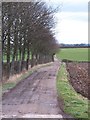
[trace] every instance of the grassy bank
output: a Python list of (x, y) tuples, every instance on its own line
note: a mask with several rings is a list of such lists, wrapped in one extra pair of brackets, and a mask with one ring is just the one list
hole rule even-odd
[(64, 112), (67, 113), (76, 118), (88, 118), (88, 100), (80, 95), (79, 93), (78, 95), (69, 83), (68, 79), (67, 78), (67, 72), (65, 66), (65, 64), (62, 64), (58, 73), (57, 80), (57, 88), (58, 94), (64, 101)]
[(60, 49), (57, 54), (57, 57), (60, 59), (65, 59), (77, 61), (90, 61), (90, 57), (88, 57), (88, 53), (90, 52), (90, 48), (62, 48), (64, 49)]

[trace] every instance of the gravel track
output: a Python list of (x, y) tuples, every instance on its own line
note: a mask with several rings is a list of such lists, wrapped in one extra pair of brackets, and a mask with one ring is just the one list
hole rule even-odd
[(13, 89), (9, 92), (3, 95), (2, 100), (2, 113), (3, 117), (10, 117), (14, 116), (19, 118), (20, 117), (31, 117), (33, 115), (44, 115), (44, 117), (48, 115), (55, 115), (52, 117), (56, 116), (58, 118), (62, 118), (62, 112), (59, 107), (57, 98), (56, 83), (56, 75), (58, 71), (60, 64), (60, 62), (56, 61), (48, 66), (47, 66), (40, 68), (31, 75), (26, 79), (22, 81)]

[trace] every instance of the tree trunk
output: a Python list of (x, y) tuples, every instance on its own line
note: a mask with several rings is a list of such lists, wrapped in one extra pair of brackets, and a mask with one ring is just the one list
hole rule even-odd
[(28, 47), (27, 54), (27, 59), (26, 66), (26, 70), (28, 70), (29, 66), (30, 52)]
[(31, 57), (31, 69), (34, 65), (34, 54), (32, 52)]
[(8, 40), (8, 44), (7, 55), (7, 78), (9, 78), (10, 74), (10, 42)]
[(24, 43), (22, 51), (22, 55), (21, 66), (21, 72), (23, 69), (24, 65), (23, 65), (25, 57), (25, 48), (26, 44), (25, 46), (25, 40)]
[(52, 60), (54, 63), (54, 55), (52, 55)]

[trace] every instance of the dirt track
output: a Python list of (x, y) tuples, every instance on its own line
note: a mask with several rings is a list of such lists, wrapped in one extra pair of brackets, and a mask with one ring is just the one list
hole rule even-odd
[(60, 65), (61, 64), (57, 61), (56, 61), (50, 65), (39, 69), (31, 75), (31, 76), (24, 80), (20, 83), (12, 90), (8, 93), (3, 96), (2, 107), (2, 113), (4, 116), (11, 117), (14, 115), (18, 117), (30, 117), (30, 115), (59, 115), (56, 117), (62, 118), (61, 111), (58, 105), (57, 97), (56, 86), (56, 75)]

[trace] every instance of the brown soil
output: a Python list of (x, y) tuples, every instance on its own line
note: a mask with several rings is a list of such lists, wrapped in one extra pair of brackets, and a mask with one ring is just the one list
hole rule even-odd
[(55, 63), (50, 64), (50, 66), (48, 66), (40, 68), (29, 77), (26, 79), (22, 81), (13, 89), (7, 93), (3, 95), (2, 100), (2, 111), (3, 117), (10, 117), (10, 118), (14, 116), (19, 118), (20, 117), (29, 117), (33, 115), (58, 115), (55, 117), (61, 118), (66, 116), (62, 114), (62, 110), (59, 107), (57, 98), (56, 83), (56, 75), (60, 65), (61, 64), (57, 61), (53, 62)]
[(79, 63), (72, 62), (68, 62), (67, 64), (66, 62), (67, 70), (69, 73), (69, 77), (70, 79), (69, 80), (74, 89), (79, 93), (85, 97), (89, 98), (88, 95), (88, 86), (90, 86), (90, 81), (88, 76), (89, 74), (88, 73), (89, 69), (88, 65), (89, 67), (90, 63), (79, 62)]

